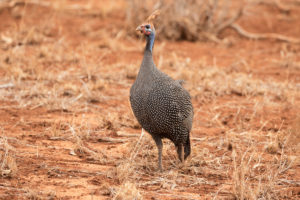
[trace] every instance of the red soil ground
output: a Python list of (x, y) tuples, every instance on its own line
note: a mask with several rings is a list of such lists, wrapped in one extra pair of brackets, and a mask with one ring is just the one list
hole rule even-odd
[[(77, 9), (80, 4), (85, 5), (83, 1), (67, 1), (64, 8), (56, 8), (54, 3), (49, 5), (19, 4), (12, 8), (0, 8), (0, 89), (2, 97), (0, 99), (0, 199), (112, 199), (131, 199), (130, 193), (139, 194), (145, 199), (230, 199), (241, 198), (237, 185), (241, 184), (235, 179), (234, 154), (237, 153), (238, 167), (252, 166), (251, 170), (245, 170), (249, 187), (259, 186), (259, 177), (267, 176), (270, 169), (273, 180), (261, 179), (262, 186), (258, 196), (281, 199), (298, 199), (300, 194), (299, 144), (300, 120), (299, 112), (300, 94), (300, 45), (274, 40), (250, 40), (239, 35), (230, 28), (222, 33), (221, 37), (227, 39), (230, 45), (210, 42), (165, 41), (161, 39), (155, 43), (154, 59), (160, 69), (177, 79), (186, 79), (185, 87), (190, 91), (195, 111), (194, 126), (191, 134), (193, 152), (185, 167), (181, 168), (173, 147), (167, 142), (163, 160), (164, 172), (157, 172), (157, 158), (155, 145), (146, 134), (144, 142), (150, 152), (140, 151), (133, 165), (134, 172), (128, 171), (129, 177), (118, 171), (118, 167), (127, 162), (134, 152), (133, 148), (138, 140), (141, 129), (132, 115), (128, 99), (130, 86), (133, 82), (142, 58), (144, 41), (127, 36), (124, 24), (126, 2), (119, 1), (117, 6), (107, 1), (93, 5), (91, 9)], [(299, 38), (300, 32), (300, 6), (294, 6), (287, 13), (270, 4), (257, 4), (249, 10), (249, 14), (241, 18), (238, 23), (250, 32), (261, 33), (271, 32)], [(247, 155), (254, 158), (244, 166), (241, 157), (246, 150), (254, 154)], [(13, 83), (13, 87), (3, 87), (8, 83)], [(285, 164), (275, 164), (285, 160)], [(134, 184), (128, 186), (125, 182)]]

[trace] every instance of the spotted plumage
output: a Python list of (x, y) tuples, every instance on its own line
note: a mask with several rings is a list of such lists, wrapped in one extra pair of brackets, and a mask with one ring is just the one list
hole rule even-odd
[(153, 138), (158, 148), (159, 164), (160, 171), (162, 168), (161, 160), (162, 148), (162, 138), (168, 138), (175, 144), (179, 158), (182, 162), (189, 156), (191, 151), (189, 134), (192, 128), (193, 110), (190, 95), (181, 85), (182, 82), (174, 80), (164, 73), (157, 69), (153, 61), (152, 52), (155, 36), (155, 30), (153, 24), (147, 22), (136, 29), (146, 36), (147, 42), (142, 63), (136, 79), (130, 90), (130, 101), (133, 112), (138, 121), (141, 125)]

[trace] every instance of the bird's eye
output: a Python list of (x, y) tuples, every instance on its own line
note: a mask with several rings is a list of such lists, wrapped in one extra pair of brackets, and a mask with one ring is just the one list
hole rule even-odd
[(150, 25), (148, 25), (144, 26), (148, 29), (150, 28)]

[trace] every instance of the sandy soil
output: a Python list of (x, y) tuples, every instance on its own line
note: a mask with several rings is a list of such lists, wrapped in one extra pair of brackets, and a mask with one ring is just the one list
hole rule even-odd
[[(141, 137), (141, 128), (133, 117), (129, 102), (129, 89), (135, 78), (143, 55), (144, 40), (126, 35), (125, 20), (126, 1), (103, 1), (89, 5), (81, 1), (70, 1), (61, 3), (46, 1), (42, 4), (18, 4), (12, 7), (0, 8), (0, 199), (186, 199), (296, 199), (300, 197), (300, 174), (299, 153), (300, 131), (300, 45), (274, 40), (250, 40), (229, 29), (223, 32), (220, 37), (227, 41), (219, 44), (209, 42), (165, 41), (161, 39), (155, 43), (154, 59), (160, 69), (176, 79), (184, 79), (186, 88), (190, 91), (195, 113), (192, 133), (192, 154), (183, 167), (179, 161), (173, 145), (168, 141), (164, 141), (163, 162), (164, 172), (157, 171), (157, 148), (147, 133)], [(261, 3), (249, 7), (248, 13), (237, 22), (251, 32), (262, 33), (271, 32), (300, 38), (300, 6), (295, 5), (285, 12), (272, 4)]]

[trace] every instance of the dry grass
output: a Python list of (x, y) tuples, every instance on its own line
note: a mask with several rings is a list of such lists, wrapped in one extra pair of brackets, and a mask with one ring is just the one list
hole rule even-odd
[[(101, 190), (101, 195), (115, 199), (144, 199), (154, 196), (160, 199), (213, 199), (224, 198), (247, 199), (273, 199), (294, 198), (298, 193), (289, 193), (287, 189), (300, 186), (295, 177), (299, 166), (299, 150), (300, 116), (291, 116), (299, 107), (299, 85), (296, 78), (292, 76), (300, 66), (296, 50), (283, 50), (278, 58), (265, 60), (253, 53), (253, 61), (241, 56), (228, 65), (222, 63), (223, 57), (218, 54), (219, 46), (206, 46), (217, 52), (212, 56), (203, 52), (210, 60), (219, 59), (215, 64), (209, 64), (200, 57), (195, 60), (188, 58), (190, 52), (186, 50), (180, 52), (174, 47), (172, 55), (165, 51), (169, 43), (157, 43), (155, 54), (159, 56), (156, 63), (158, 67), (176, 79), (185, 79), (185, 86), (191, 93), (195, 109), (195, 119), (192, 134), (192, 153), (183, 167), (179, 161), (173, 143), (164, 139), (163, 160), (164, 172), (158, 172), (157, 151), (156, 145), (148, 133), (142, 135), (136, 133), (140, 126), (131, 113), (128, 98), (130, 86), (136, 76), (140, 60), (136, 60), (142, 50), (141, 43), (128, 44), (122, 40), (125, 33), (121, 30), (116, 34), (110, 33), (120, 27), (107, 27), (97, 23), (110, 17), (113, 8), (109, 8), (98, 12), (87, 7), (77, 15), (75, 11), (77, 7), (68, 7), (68, 12), (57, 12), (56, 16), (61, 20), (70, 15), (74, 18), (81, 16), (95, 23), (80, 27), (74, 41), (83, 36), (85, 41), (75, 45), (64, 31), (55, 30), (55, 23), (28, 25), (25, 20), (20, 30), (10, 30), (0, 33), (0, 91), (3, 120), (0, 124), (4, 131), (0, 138), (0, 177), (5, 183), (0, 188), (10, 193), (15, 192), (13, 182), (20, 179), (20, 193), (33, 199), (58, 198), (69, 195), (58, 189), (84, 191), (82, 196)], [(176, 1), (172, 4), (165, 0), (155, 5), (154, 1), (143, 2), (131, 0), (128, 5), (127, 22), (131, 29), (143, 21), (154, 8), (161, 8), (163, 14), (157, 22), (161, 38), (199, 40), (210, 35), (218, 35), (223, 25), (235, 15), (239, 7), (223, 7), (224, 1), (199, 1), (192, 5), (190, 1)], [(260, 59), (284, 73), (289, 72), (288, 76), (281, 76), (279, 80), (272, 76), (266, 77), (255, 76), (254, 70), (263, 66), (255, 66), (256, 59)], [(28, 190), (21, 182), (34, 185), (43, 178), (49, 180), (50, 188), (42, 191)], [(29, 158), (33, 165), (25, 166), (17, 161)], [(23, 9), (14, 11), (17, 17)], [(57, 193), (42, 192), (57, 189)], [(55, 179), (48, 174), (49, 170), (55, 175)], [(29, 173), (33, 180), (25, 179)], [(131, 12), (138, 9), (142, 12)]]
[[(274, 142), (270, 142), (268, 150), (267, 148), (268, 153), (274, 154), (280, 152), (280, 157), (275, 156), (274, 159), (269, 160), (265, 159), (261, 153), (259, 152), (257, 147), (255, 144), (251, 144), (246, 150), (241, 151), (242, 147), (239, 145), (234, 149), (232, 153), (233, 165), (233, 193), (237, 199), (279, 199), (284, 197), (288, 194), (286, 194), (278, 188), (278, 183), (286, 180), (281, 177), (282, 173), (292, 167), (296, 163), (295, 157), (289, 155), (290, 148), (285, 146), (286, 144), (279, 149)], [(285, 143), (288, 139), (288, 136), (285, 137)], [(270, 148), (274, 148), (271, 151)]]
[(131, 199), (139, 200), (143, 199), (141, 194), (134, 183), (126, 182), (125, 183), (121, 185), (118, 189), (114, 195), (113, 193), (113, 200), (133, 200)]
[[(272, 79), (260, 79), (253, 77), (252, 73), (246, 73), (249, 66), (245, 61), (238, 64), (239, 71), (235, 70), (237, 66), (230, 66), (225, 69), (215, 66), (211, 66), (203, 62), (192, 66), (188, 60), (177, 60), (174, 62), (178, 63), (176, 76), (176, 79), (184, 80), (188, 83), (187, 85), (194, 93), (203, 95), (206, 98), (214, 98), (217, 96), (231, 95), (244, 96), (250, 98), (258, 96), (262, 96), (273, 102), (280, 100), (281, 101), (293, 102), (298, 96), (299, 88), (292, 82), (279, 82)], [(164, 65), (168, 65), (168, 61), (166, 60)]]
[(243, 5), (243, 1), (237, 3), (236, 1), (230, 0), (230, 2), (222, 0), (194, 1), (183, 1), (177, 0), (173, 1), (165, 0), (159, 1), (155, 0), (147, 1), (147, 3), (136, 0), (131, 0), (128, 2), (127, 17), (127, 23), (129, 27), (135, 27), (145, 20), (155, 9), (161, 9), (161, 16), (157, 19), (156, 28), (159, 33), (159, 38), (164, 38), (174, 40), (201, 40), (205, 38), (214, 39), (221, 31), (240, 16)]
[(294, 121), (291, 127), (289, 140), (287, 141), (287, 145), (293, 148), (293, 152), (294, 150), (297, 154), (298, 153), (300, 152), (300, 115), (297, 115), (297, 116)]
[[(72, 142), (72, 148), (68, 151), (70, 155), (76, 156), (89, 162), (95, 162), (101, 165), (111, 163), (115, 164), (116, 168), (107, 173), (117, 183), (109, 188), (109, 195), (116, 199), (141, 199), (149, 191), (161, 190), (152, 194), (161, 197), (167, 197), (185, 199), (191, 197), (186, 195), (170, 196), (167, 191), (181, 192), (189, 186), (198, 187), (208, 186), (215, 189), (210, 189), (205, 198), (217, 198), (221, 195), (233, 196), (238, 199), (276, 198), (280, 196), (278, 184), (285, 180), (280, 177), (280, 171), (284, 172), (294, 165), (293, 159), (286, 150), (277, 160), (263, 160), (264, 154), (276, 155), (282, 151), (283, 137), (290, 134), (285, 131), (281, 136), (282, 131), (275, 136), (273, 132), (260, 137), (258, 133), (263, 129), (253, 129), (253, 124), (258, 120), (257, 115), (264, 109), (264, 105), (273, 105), (280, 107), (295, 101), (298, 90), (294, 83), (284, 82), (275, 82), (271, 80), (255, 78), (242, 71), (237, 72), (215, 66), (207, 67), (206, 63), (191, 63), (187, 60), (176, 59), (172, 61), (176, 72), (169, 68), (170, 60), (161, 60), (161, 66), (167, 66), (167, 72), (177, 79), (186, 79), (186, 86), (196, 98), (202, 99), (204, 103), (226, 96), (234, 95), (248, 99), (252, 106), (248, 109), (246, 105), (228, 104), (233, 111), (232, 123), (234, 127), (226, 137), (221, 136), (209, 137), (209, 141), (194, 141), (192, 155), (184, 167), (180, 166), (173, 144), (164, 140), (163, 164), (165, 172), (161, 173), (157, 172), (157, 149), (152, 139), (148, 134), (139, 139), (131, 139), (118, 146), (124, 150), (119, 157), (107, 157), (107, 150), (103, 151), (92, 147), (95, 134), (110, 137), (109, 133), (119, 131), (124, 127), (129, 128), (139, 128), (131, 114), (124, 113), (124, 107), (114, 108), (109, 108), (104, 111), (94, 105), (116, 99), (121, 100), (127, 99), (127, 93), (118, 93), (112, 99), (109, 95), (111, 85), (120, 85), (132, 79), (134, 73), (129, 74), (136, 69), (130, 65), (128, 69), (109, 73), (111, 78), (97, 76), (97, 66), (95, 62), (83, 65), (75, 70), (64, 70), (45, 73), (44, 69), (21, 68), (23, 62), (11, 58), (11, 62), (20, 64), (10, 64), (4, 71), (10, 70), (6, 80), (13, 83), (13, 87), (1, 91), (3, 98), (11, 101), (16, 99), (20, 108), (36, 109), (42, 106), (48, 110), (66, 110), (73, 113), (93, 113), (104, 112), (105, 116), (100, 116), (96, 119), (97, 127), (94, 122), (84, 117), (78, 121), (58, 120), (45, 129), (45, 134), (53, 140), (64, 140)], [(225, 105), (216, 105), (207, 111), (208, 117), (206, 126), (218, 127), (225, 132), (229, 129), (223, 122), (227, 120), (222, 114), (222, 110)], [(258, 141), (264, 140), (268, 142), (250, 147), (251, 151), (246, 153), (239, 149), (245, 149), (255, 137)], [(299, 132), (297, 122), (290, 128), (293, 133)], [(13, 161), (9, 166), (6, 161), (4, 170), (13, 169)], [(236, 155), (230, 155), (228, 148), (231, 144)], [(262, 96), (262, 100), (257, 103), (252, 99)], [(195, 130), (200, 129), (198, 122), (195, 122)], [(256, 149), (265, 149), (265, 152), (256, 151)], [(11, 100), (12, 92), (16, 95)], [(19, 55), (24, 58), (24, 53)], [(85, 59), (84, 56), (78, 59)], [(111, 67), (120, 68), (113, 65)]]
[(0, 176), (5, 177), (16, 177), (17, 175), (18, 169), (15, 156), (14, 153), (14, 148), (8, 144), (7, 139), (6, 137), (0, 137)]

